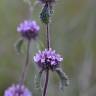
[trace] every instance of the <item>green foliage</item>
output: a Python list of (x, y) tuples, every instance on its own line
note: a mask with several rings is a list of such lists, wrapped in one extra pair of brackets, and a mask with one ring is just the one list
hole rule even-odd
[(67, 76), (63, 71), (61, 68), (56, 68), (55, 70), (57, 73), (61, 81), (60, 82), (60, 86), (61, 90), (64, 90), (64, 87), (69, 85), (69, 80)]
[(34, 84), (36, 89), (41, 89), (41, 78), (43, 70), (42, 72), (42, 70), (37, 74), (39, 75), (35, 75)]
[(21, 52), (22, 45), (24, 41), (24, 40), (25, 39), (21, 38), (16, 42), (15, 47), (16, 51), (19, 55)]

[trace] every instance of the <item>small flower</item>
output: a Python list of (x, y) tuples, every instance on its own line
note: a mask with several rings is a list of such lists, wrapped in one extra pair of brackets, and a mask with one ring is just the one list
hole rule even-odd
[(19, 84), (16, 85), (14, 84), (6, 90), (5, 91), (4, 96), (32, 96), (31, 92), (23, 85), (20, 86)]
[(43, 51), (42, 52), (40, 51), (35, 55), (37, 56), (34, 56), (33, 60), (34, 58), (34, 62), (36, 62), (39, 67), (43, 69), (48, 69), (46, 68), (53, 70), (58, 67), (60, 63), (63, 59), (61, 56), (61, 55), (58, 54), (54, 51), (56, 50), (52, 50), (51, 47), (48, 51), (48, 49), (46, 49)]
[(47, 4), (45, 3), (51, 4), (55, 2), (55, 0), (38, 0), (43, 4)]
[(37, 36), (40, 29), (41, 28), (37, 25), (36, 21), (26, 20), (20, 24), (17, 28), (17, 31), (20, 32), (23, 37), (29, 39), (30, 40), (31, 39), (35, 39)]

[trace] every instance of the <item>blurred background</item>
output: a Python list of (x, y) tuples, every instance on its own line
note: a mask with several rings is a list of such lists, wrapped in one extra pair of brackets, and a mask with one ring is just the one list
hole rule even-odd
[[(60, 91), (58, 85), (59, 87), (59, 80), (58, 75), (54, 74), (56, 73), (50, 74), (50, 78), (48, 88), (48, 96), (96, 96), (96, 0), (58, 0), (55, 5), (54, 8), (54, 14), (52, 18), (51, 29), (51, 42), (52, 48), (56, 49), (57, 52), (62, 54), (63, 57), (64, 55), (64, 60), (62, 64), (62, 68), (66, 73), (68, 76), (70, 80), (70, 84), (69, 86), (65, 88), (64, 92)], [(41, 10), (41, 5), (36, 5), (32, 14), (30, 11), (30, 4), (28, 5), (27, 1), (21, 0), (0, 0), (0, 96), (3, 96), (4, 92), (5, 89), (9, 86), (15, 83), (18, 83), (22, 69), (22, 66), (25, 60), (25, 51), (23, 54), (17, 55), (15, 50), (14, 47), (15, 42), (17, 41), (20, 36), (16, 31), (17, 25), (21, 22), (26, 19), (34, 19), (37, 21), (41, 28), (40, 33), (40, 35), (37, 41), (32, 41), (31, 45), (30, 58), (30, 67), (28, 71), (28, 74), (26, 82), (26, 86), (32, 91), (33, 95), (34, 96), (38, 96), (37, 92), (34, 88), (33, 84), (34, 76), (37, 71), (33, 62), (32, 59), (33, 55), (38, 51), (37, 45), (38, 46), (40, 41), (45, 44), (45, 39), (44, 35), (45, 31), (44, 26), (41, 22), (39, 18), (39, 14)], [(31, 1), (32, 5), (35, 0)]]

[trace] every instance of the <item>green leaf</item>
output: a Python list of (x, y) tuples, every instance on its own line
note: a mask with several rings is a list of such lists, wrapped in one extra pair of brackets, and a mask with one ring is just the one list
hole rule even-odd
[(64, 87), (69, 85), (69, 81), (68, 77), (63, 71), (61, 68), (56, 68), (55, 70), (59, 77), (60, 77), (61, 83), (60, 81), (60, 86), (61, 90), (64, 90)]
[(16, 51), (19, 55), (21, 52), (21, 48), (24, 41), (24, 40), (25, 39), (21, 38), (16, 42), (15, 47)]
[(34, 83), (35, 87), (35, 89), (37, 89), (41, 90), (41, 77), (43, 70), (42, 70), (37, 74), (39, 75), (35, 75)]

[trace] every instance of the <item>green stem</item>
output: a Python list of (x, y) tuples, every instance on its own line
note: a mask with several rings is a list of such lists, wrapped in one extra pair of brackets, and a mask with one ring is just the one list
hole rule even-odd
[(28, 40), (27, 46), (27, 50), (25, 63), (22, 73), (21, 72), (21, 77), (20, 84), (23, 84), (26, 78), (27, 72), (29, 61), (29, 54), (30, 44), (30, 40)]
[(50, 35), (49, 28), (49, 24), (47, 24), (46, 27), (46, 38), (47, 44), (46, 44), (48, 49), (49, 49), (51, 44), (50, 43)]
[[(46, 43), (47, 47), (48, 51), (51, 45), (50, 42), (50, 36), (49, 27), (49, 23), (47, 23), (46, 26), (46, 41), (47, 45)], [(48, 87), (49, 74), (49, 68), (47, 68), (46, 71), (46, 76), (44, 88), (43, 92), (43, 96), (46, 96), (47, 87)], [(49, 4), (48, 6), (48, 11), (49, 9)], [(50, 22), (50, 21), (49, 20), (49, 22)]]

